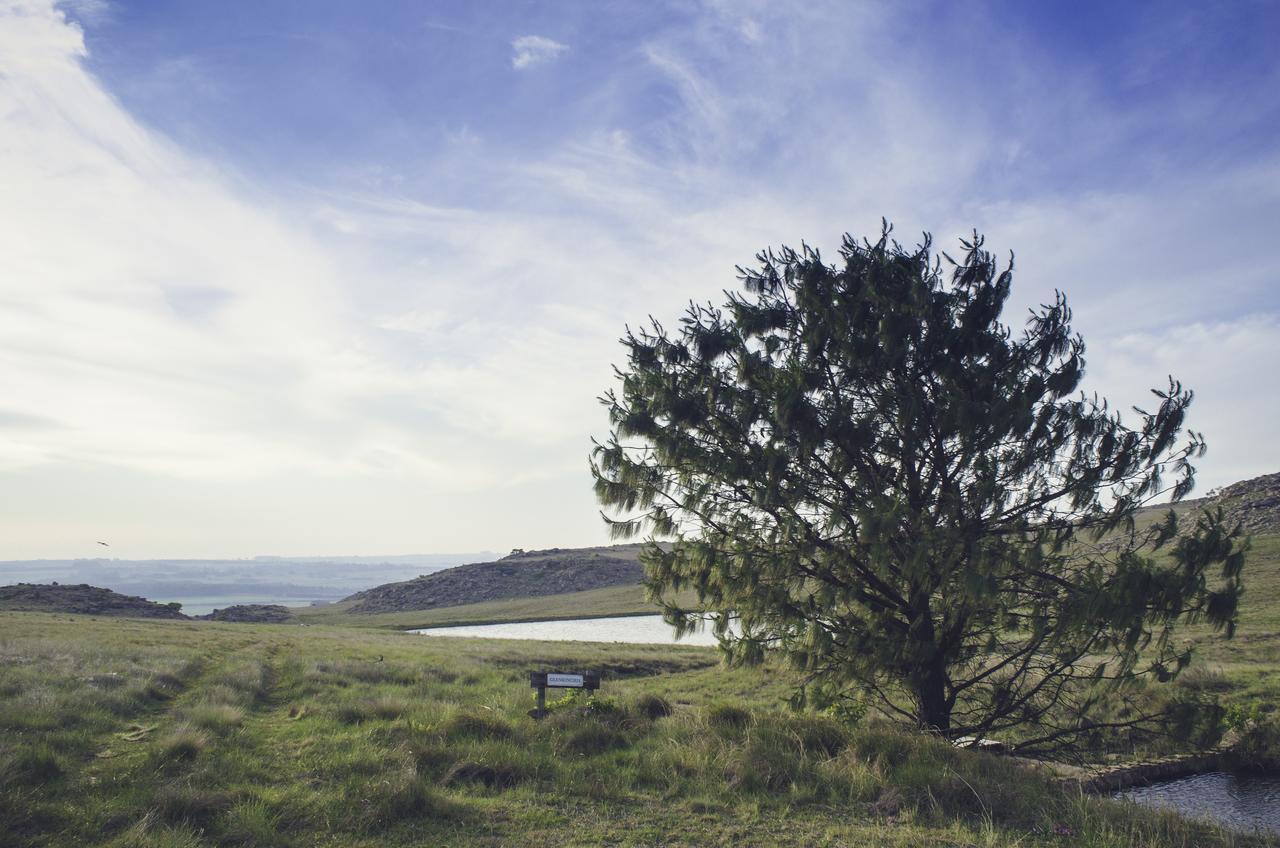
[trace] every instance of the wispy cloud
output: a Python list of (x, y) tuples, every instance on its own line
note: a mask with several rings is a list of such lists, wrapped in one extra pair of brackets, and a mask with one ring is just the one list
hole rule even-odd
[[(1257, 424), (1280, 418), (1280, 370), (1239, 365), (1274, 360), (1280, 338), (1280, 262), (1270, 255), (1269, 223), (1280, 217), (1280, 157), (1221, 158), (1212, 170), (1105, 158), (1139, 138), (1159, 138), (1164, 115), (1109, 103), (1092, 84), (1021, 55), (990, 82), (952, 56), (941, 69), (886, 7), (860, 10), (857, 28), (832, 26), (846, 6), (716, 3), (673, 26), (651, 27), (578, 82), (560, 135), (526, 149), (478, 121), (444, 124), (438, 145), (395, 156), (353, 162), (308, 186), (244, 180), (233, 163), (204, 160), (137, 119), (87, 67), (83, 34), (47, 3), (25, 2), (13, 15), (0, 6), (0, 371), (6, 379), (0, 422), (0, 501), (34, 505), (0, 515), (1, 556), (44, 553), (67, 525), (148, 536), (152, 553), (292, 552), (304, 537), (321, 550), (531, 547), (603, 541), (584, 468), (589, 439), (606, 425), (595, 398), (609, 383), (623, 323), (677, 316), (688, 300), (716, 299), (760, 247), (803, 239), (830, 250), (846, 228), (866, 233), (888, 214), (904, 240), (929, 227), (944, 246), (977, 225), (997, 249), (1016, 249), (1019, 309), (1065, 289), (1090, 347), (1090, 385), (1125, 406), (1172, 370), (1200, 394), (1190, 423), (1210, 439), (1204, 487), (1280, 466), (1280, 447)], [(513, 42), (513, 67), (524, 70), (564, 54), (565, 45), (531, 34)], [(1077, 115), (1088, 114), (1091, 135), (1070, 146), (1055, 141)], [(492, 42), (487, 66), (509, 86), (504, 41)]]
[(549, 38), (537, 35), (525, 35), (512, 40), (513, 55), (511, 60), (513, 68), (517, 70), (523, 70), (551, 62), (569, 49), (568, 45), (563, 44)]

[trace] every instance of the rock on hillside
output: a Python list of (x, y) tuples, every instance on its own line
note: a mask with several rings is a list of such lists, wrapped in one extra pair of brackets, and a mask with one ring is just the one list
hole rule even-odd
[(1211, 493), (1206, 499), (1205, 506), (1211, 509), (1221, 507), (1231, 522), (1239, 521), (1247, 534), (1263, 534), (1280, 533), (1280, 472), (1235, 483)]
[(224, 609), (215, 609), (212, 613), (198, 617), (202, 619), (227, 622), (262, 623), (288, 623), (297, 621), (294, 615), (290, 609), (282, 605), (245, 604), (230, 606)]
[(348, 611), (354, 613), (375, 613), (429, 609), (489, 601), (553, 595), (619, 585), (639, 584), (643, 577), (643, 569), (638, 560), (641, 543), (580, 549), (555, 549), (527, 552), (518, 550), (494, 562), (466, 564), (402, 582), (387, 584), (352, 595), (348, 600), (356, 602)]
[(108, 589), (83, 584), (73, 585), (19, 583), (14, 585), (0, 587), (0, 610), (57, 612), (141, 618), (184, 619), (189, 618), (180, 612), (180, 604), (159, 604), (140, 597), (120, 594)]

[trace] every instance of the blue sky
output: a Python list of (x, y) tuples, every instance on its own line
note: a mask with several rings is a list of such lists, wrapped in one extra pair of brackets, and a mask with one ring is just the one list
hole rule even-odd
[(1173, 372), (1198, 392), (1191, 424), (1210, 440), (1199, 490), (1280, 468), (1273, 423), (1280, 410), (1280, 264), (1272, 245), (1280, 215), (1280, 8), (1272, 3), (655, 3), (165, 2), (0, 0), (0, 374), (0, 500), (0, 558), (94, 555), (86, 540), (112, 538), (121, 556), (376, 553), (589, 544), (604, 540), (585, 469), (590, 436), (606, 429), (595, 398), (608, 384), (623, 323), (677, 314), (685, 300), (715, 298), (759, 248), (802, 240), (833, 250), (841, 232), (872, 233), (886, 215), (906, 241), (927, 228), (944, 247), (976, 226), (996, 250), (1017, 252), (1016, 310), (1066, 290), (1090, 350), (1089, 384), (1125, 407)]

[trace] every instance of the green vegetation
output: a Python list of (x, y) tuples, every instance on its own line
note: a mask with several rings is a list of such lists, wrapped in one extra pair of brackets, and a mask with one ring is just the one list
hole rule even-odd
[[(1139, 509), (1162, 499), (1180, 500), (1191, 491), (1203, 438), (1182, 426), (1193, 395), (1174, 380), (1123, 416), (1105, 400), (1081, 391), (1086, 351), (1061, 292), (1014, 328), (1000, 321), (1013, 281), (1012, 258), (1002, 267), (975, 232), (958, 261), (933, 249), (928, 236), (913, 250), (892, 241), (887, 223), (877, 241), (845, 237), (834, 265), (809, 247), (762, 252), (723, 305), (691, 304), (670, 330), (656, 319), (623, 335), (627, 360), (603, 398), (612, 431), (591, 453), (596, 495), (617, 518), (606, 519), (619, 539), (645, 532), (676, 542), (643, 550), (648, 586), (678, 628), (710, 612), (730, 663), (751, 665), (779, 655), (802, 674), (794, 696), (797, 706), (861, 700), (948, 738), (1005, 734), (1018, 750), (1045, 750), (1114, 729), (1167, 726), (1173, 703), (1133, 696), (1135, 686), (1172, 680), (1190, 659), (1175, 637), (1179, 626), (1204, 621), (1231, 635), (1236, 624), (1245, 547), (1239, 527), (1215, 511), (1179, 523), (1171, 511), (1140, 534), (1131, 530)], [(684, 589), (697, 592), (692, 610), (670, 596)]]
[[(869, 719), (851, 722), (778, 709), (795, 680), (782, 668), (721, 669), (713, 649), (424, 638), (369, 629), (106, 619), (34, 613), (0, 613), (0, 845), (212, 846), (610, 844), (1094, 846), (1247, 845), (1251, 841), (1161, 814), (1080, 795), (1013, 761), (964, 750)], [(532, 722), (526, 671), (537, 667), (599, 668), (606, 684), (598, 696), (562, 698), (546, 721)]]

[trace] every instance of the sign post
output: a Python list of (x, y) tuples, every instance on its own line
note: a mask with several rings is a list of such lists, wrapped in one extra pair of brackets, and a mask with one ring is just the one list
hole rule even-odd
[(584, 689), (591, 691), (598, 690), (600, 683), (600, 674), (596, 672), (553, 672), (542, 671), (530, 673), (530, 686), (537, 690), (537, 698), (536, 709), (529, 714), (536, 719), (544, 717), (547, 713), (546, 706), (546, 689), (551, 688), (561, 688)]

